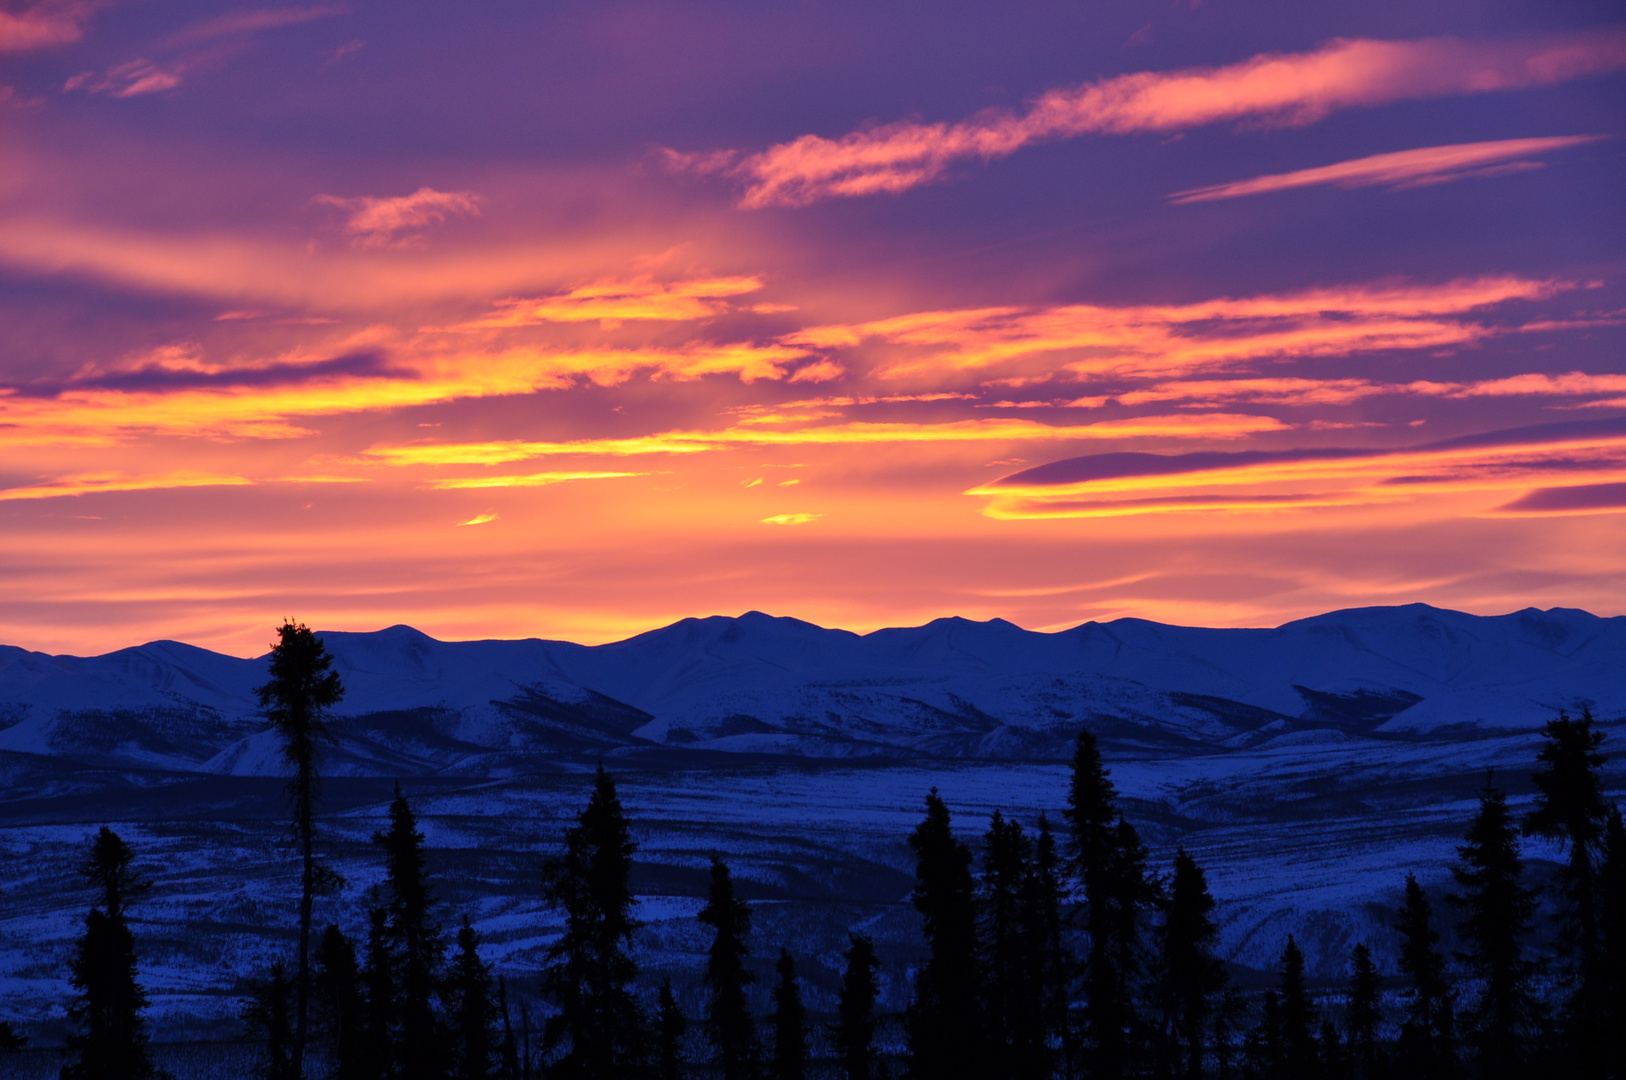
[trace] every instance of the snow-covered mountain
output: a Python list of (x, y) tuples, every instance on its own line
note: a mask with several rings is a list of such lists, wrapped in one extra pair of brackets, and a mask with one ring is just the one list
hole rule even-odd
[[(1007, 622), (952, 619), (861, 635), (758, 613), (687, 620), (620, 642), (595, 647), (545, 640), (441, 642), (403, 625), (371, 633), (322, 632), (347, 691), (333, 726), (338, 740), (325, 767), (333, 775), (505, 775), (539, 755), (656, 756), (715, 754), (816, 758), (1058, 759), (1083, 724), (1111, 744), (1172, 752), (1250, 747), (1289, 735), (1324, 732), (1394, 740), (1534, 728), (1563, 708), (1590, 707), (1603, 721), (1626, 717), (1626, 621), (1564, 608), (1481, 617), (1419, 605), (1342, 610), (1270, 629), (1201, 629), (1127, 619), (1054, 633), (1029, 632)], [(235, 774), (268, 774), (282, 771), (253, 699), (267, 665), (164, 640), (88, 659), (0, 647), (0, 750), (56, 757), (82, 763)]]

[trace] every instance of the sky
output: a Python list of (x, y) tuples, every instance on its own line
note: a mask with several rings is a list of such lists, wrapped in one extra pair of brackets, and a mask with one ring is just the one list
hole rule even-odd
[(758, 610), (861, 631), (955, 615), (1051, 630), (1126, 616), (1209, 626), (1268, 626), (1338, 608), (1421, 602), (1484, 614), (1555, 605), (1626, 615), (1626, 26), (1613, 2), (1394, 2), (1347, 5), (1221, 0), (884, 4), (787, 0), (436, 5), (410, 0), (261, 5), (195, 0), (0, 0), (0, 643), (88, 655), (165, 637), (245, 656), (263, 653), (282, 618), (342, 631), (407, 623), (440, 638), (618, 639), (686, 617)]

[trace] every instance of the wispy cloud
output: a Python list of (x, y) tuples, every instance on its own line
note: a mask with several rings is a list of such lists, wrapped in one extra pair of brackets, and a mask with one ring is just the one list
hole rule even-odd
[(1333, 185), (1349, 188), (1380, 186), (1399, 188), (1422, 186), (1539, 167), (1542, 163), (1528, 159), (1541, 154), (1598, 140), (1605, 136), (1587, 135), (1506, 140), (1437, 146), (1370, 156), (1331, 165), (1187, 190), (1169, 196), (1174, 203), (1211, 201), (1311, 186)]
[(1230, 66), (1130, 74), (1046, 92), (1021, 111), (991, 109), (956, 123), (899, 122), (855, 131), (835, 140), (810, 134), (751, 155), (667, 153), (674, 167), (732, 176), (745, 184), (741, 207), (800, 206), (828, 198), (904, 191), (939, 178), (956, 160), (1001, 158), (1033, 143), (1096, 133), (1170, 132), (1229, 120), (1278, 126), (1309, 124), (1339, 109), (1375, 106), (1403, 100), (1480, 93), (1543, 85), (1626, 67), (1626, 32), (1613, 29), (1562, 37), (1500, 42), (1473, 42), (1444, 38), (1409, 41), (1335, 40), (1304, 54), (1263, 54)]
[(92, 72), (84, 72), (71, 77), (63, 85), (64, 92), (79, 90), (92, 94), (104, 94), (116, 98), (128, 98), (170, 90), (180, 86), (185, 68), (184, 64), (177, 62), (167, 63), (161, 66), (143, 57), (112, 67), (99, 76)]
[(324, 194), (314, 197), (313, 203), (337, 208), (348, 213), (342, 229), (358, 247), (378, 247), (416, 242), (427, 227), (444, 222), (448, 217), (459, 215), (480, 216), (481, 197), (470, 191), (444, 192), (425, 186), (408, 195), (392, 197), (361, 197), (347, 198)]
[[(437, 480), (427, 485), (434, 490), (481, 489), (516, 487), (542, 487), (564, 482), (595, 479), (623, 478), (644, 475), (640, 473), (617, 471), (555, 471), (520, 475), (469, 477)], [(477, 524), (482, 522), (476, 520), (463, 524)], [(496, 515), (491, 515), (484, 520), (493, 520)]]
[(162, 473), (144, 474), (130, 474), (113, 471), (69, 474), (33, 484), (0, 490), (0, 500), (27, 500), (115, 492), (213, 486), (232, 486), (249, 485), (251, 481), (241, 476), (188, 470), (177, 470)]
[(336, 15), (347, 14), (349, 10), (344, 3), (301, 7), (263, 8), (229, 13), (198, 21), (166, 37), (161, 44), (171, 48), (182, 48), (225, 37), (232, 37), (301, 24)]
[(824, 515), (819, 513), (801, 512), (784, 513), (762, 518), (761, 522), (765, 524), (783, 526), (790, 526), (808, 524), (821, 519)]
[[(1407, 503), (1426, 496), (1470, 496), (1481, 503), (1478, 513), (1492, 512), (1511, 495), (1567, 479), (1617, 482), (1626, 478), (1626, 417), (1497, 431), (1407, 448), (1370, 450), (1338, 448), (1174, 454), (1126, 453), (1072, 458), (1028, 469), (969, 491), (990, 500), (986, 513), (998, 518), (1111, 517), (1170, 512), (1283, 510)], [(1542, 502), (1517, 502), (1521, 512), (1535, 512)]]
[(625, 321), (694, 321), (712, 318), (728, 310), (726, 299), (757, 291), (763, 286), (760, 277), (729, 277), (658, 282), (649, 276), (630, 279), (605, 278), (553, 296), (499, 300), (491, 314), (455, 327), (464, 330), (519, 327), (551, 322), (578, 322), (597, 321), (609, 329)]
[(0, 10), (0, 53), (27, 51), (75, 43), (82, 38), (84, 27), (97, 5), (83, 0), (42, 0), (21, 10)]

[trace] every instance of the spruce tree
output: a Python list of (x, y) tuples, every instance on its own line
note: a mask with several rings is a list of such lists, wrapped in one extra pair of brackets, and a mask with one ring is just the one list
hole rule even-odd
[(1470, 947), (1458, 955), (1484, 984), (1473, 1017), (1472, 1041), (1479, 1073), (1486, 1080), (1528, 1076), (1530, 1038), (1538, 1032), (1541, 1011), (1529, 985), (1535, 968), (1524, 953), (1535, 905), (1534, 893), (1524, 885), (1517, 829), (1503, 793), (1489, 780), (1480, 797), (1480, 808), (1458, 853), (1459, 861), (1451, 871), (1461, 893), (1448, 898), (1465, 911), (1458, 930)]
[(659, 994), (656, 1021), (657, 1053), (656, 1067), (658, 1080), (680, 1080), (683, 1068), (682, 1039), (687, 1027), (687, 1022), (674, 996), (669, 978), (663, 979)]
[(728, 866), (714, 855), (712, 859), (707, 903), (696, 917), (715, 931), (709, 950), (704, 981), (709, 990), (708, 1007), (708, 1031), (724, 1080), (753, 1080), (759, 1069), (760, 1051), (754, 1022), (747, 1006), (746, 987), (755, 977), (747, 968), (750, 910), (748, 904), (737, 897)]
[(371, 1080), (379, 1074), (367, 1059), (366, 1012), (359, 962), (353, 944), (337, 925), (328, 924), (316, 948), (313, 978), (313, 1046), (318, 1038), (325, 1049), (330, 1064), (329, 1077), (333, 1080)]
[(1432, 905), (1413, 874), (1407, 874), (1404, 901), (1395, 928), (1402, 938), (1398, 967), (1407, 980), (1408, 1008), (1396, 1049), (1396, 1065), (1400, 1074), (1424, 1080), (1441, 1080), (1456, 1075), (1454, 1006), (1451, 989), (1445, 977), (1445, 959), (1438, 949), (1439, 935), (1432, 925)]
[(369, 924), (364, 963), (361, 972), (363, 1006), (361, 1039), (363, 1048), (360, 1058), (366, 1080), (381, 1080), (394, 1074), (395, 1033), (397, 1026), (397, 993), (389, 940), (388, 914), (382, 906), (373, 906), (368, 910)]
[(1607, 1015), (1615, 1019), (1607, 1029), (1603, 1052), (1606, 1063), (1616, 1080), (1626, 1079), (1626, 1021), (1626, 973), (1626, 825), (1618, 808), (1612, 808), (1606, 827), (1598, 885), (1600, 916), (1600, 976)]
[(1160, 934), (1160, 1006), (1169, 1039), (1175, 1051), (1170, 1072), (1196, 1080), (1202, 1075), (1205, 1048), (1204, 1039), (1214, 996), (1224, 988), (1225, 970), (1212, 951), (1219, 932), (1211, 917), (1215, 906), (1200, 865), (1181, 847), (1176, 854), (1163, 925)]
[(491, 994), (491, 971), (478, 954), (479, 936), (465, 913), (456, 937), (457, 951), (445, 984), (452, 1051), (452, 1076), (457, 1080), (490, 1080), (496, 1049), (494, 1034), (495, 1016)]
[(278, 630), (278, 639), (269, 656), (269, 681), (256, 689), (258, 703), (282, 741), (282, 755), (295, 772), (287, 790), (293, 811), (293, 834), (301, 854), (301, 889), (295, 995), (296, 1016), (291, 1055), (293, 1076), (302, 1078), (311, 992), (310, 964), (313, 903), (317, 890), (330, 875), (316, 864), (314, 849), (314, 805), (318, 790), (316, 759), (319, 742), (327, 735), (323, 714), (343, 697), (343, 687), (323, 644), (308, 628), (289, 619)]
[(146, 1080), (157, 1075), (148, 1050), (149, 1037), (142, 1013), (148, 1001), (138, 979), (133, 937), (126, 921), (125, 907), (150, 887), (133, 871), (133, 853), (117, 834), (103, 825), (93, 840), (81, 873), (99, 889), (98, 904), (87, 913), (85, 932), (77, 944), (69, 980), (77, 994), (68, 1007), (68, 1018), (74, 1029), (64, 1047), (74, 1059), (62, 1069), (63, 1080)]
[(1348, 1058), (1339, 1036), (1338, 1030), (1331, 1018), (1324, 1017), (1321, 1022), (1320, 1037), (1318, 1043), (1320, 1071), (1325, 1080), (1347, 1080), (1350, 1074)]
[(1033, 1024), (1040, 1019), (1034, 976), (1039, 972), (1022, 921), (1024, 891), (1029, 885), (1030, 845), (1019, 823), (1007, 820), (996, 809), (985, 838), (983, 864), (978, 894), (984, 1013), (992, 1076), (1014, 1078), (1034, 1076), (1041, 1066), (1043, 1030)]
[(1213, 1030), (1213, 1044), (1216, 1067), (1216, 1076), (1221, 1080), (1230, 1080), (1235, 1053), (1235, 1037), (1239, 1021), (1245, 1017), (1245, 1005), (1240, 993), (1232, 987), (1224, 990), (1215, 1016)]
[(948, 809), (934, 789), (926, 796), (927, 815), (908, 840), (916, 860), (916, 883), (911, 899), (921, 916), (928, 956), (915, 975), (915, 995), (906, 1017), (910, 1077), (914, 1080), (955, 1080), (960, 1077), (979, 1078), (987, 1075), (983, 1022), (979, 1002), (980, 982), (970, 848), (953, 836)]
[(263, 1054), (258, 1072), (260, 1080), (296, 1080), (293, 1038), (295, 1006), (294, 994), (283, 963), (279, 961), (272, 964), (268, 978), (251, 985), (249, 1001), (242, 1014), (244, 1021), (258, 1041), (263, 1043)]
[(770, 1021), (774, 1036), (770, 1073), (771, 1080), (805, 1080), (808, 1057), (806, 1015), (795, 973), (794, 960), (786, 948), (782, 947), (776, 966), (778, 981), (773, 994), (773, 1013)]
[(632, 937), (639, 925), (632, 916), (634, 900), (629, 881), (635, 845), (612, 779), (601, 764), (596, 772), (592, 797), (573, 828), (566, 833), (564, 855), (544, 868), (545, 897), (565, 914), (565, 931), (549, 951), (542, 985), (558, 1011), (546, 1021), (542, 1037), (546, 1052), (559, 1056), (549, 1072), (550, 1077), (588, 1080), (633, 1074), (643, 1066), (648, 1051), (644, 1020), (631, 988), (639, 970), (630, 953)]
[(1356, 1080), (1377, 1080), (1381, 1072), (1378, 1032), (1381, 1019), (1379, 1002), (1380, 980), (1368, 947), (1362, 943), (1355, 946), (1352, 953), (1352, 972), (1346, 1017), (1347, 1039), (1350, 1049), (1351, 1071)]
[(1544, 727), (1545, 743), (1537, 758), (1543, 766), (1532, 777), (1538, 791), (1535, 807), (1524, 822), (1524, 833), (1557, 841), (1567, 850), (1567, 861), (1560, 876), (1562, 920), (1557, 940), (1572, 990), (1564, 1011), (1564, 1032), (1568, 1053), (1567, 1067), (1578, 1080), (1600, 1080), (1604, 1075), (1603, 1045), (1609, 1028), (1619, 1025), (1619, 1017), (1610, 1022), (1604, 978), (1600, 969), (1602, 949), (1596, 879), (1610, 806), (1603, 794), (1602, 768), (1607, 759), (1599, 750), (1605, 734), (1595, 728), (1589, 709), (1574, 721), (1563, 712)]
[(1279, 998), (1276, 990), (1267, 990), (1263, 998), (1260, 1024), (1249, 1033), (1244, 1048), (1244, 1060), (1250, 1077), (1257, 1077), (1266, 1080), (1302, 1080), (1287, 1073), (1283, 1039), (1283, 1027)]
[(874, 1009), (878, 990), (875, 973), (879, 965), (871, 939), (865, 935), (849, 934), (849, 948), (845, 954), (846, 964), (838, 998), (836, 1043), (845, 1080), (873, 1080), (875, 1062), (873, 1046), (875, 1022)]
[(21, 1034), (10, 1021), (0, 1021), (0, 1052), (12, 1052), (24, 1049), (28, 1042), (27, 1037)]
[(434, 897), (428, 878), (423, 834), (419, 832), (411, 805), (397, 784), (389, 811), (390, 827), (372, 838), (385, 852), (386, 936), (390, 951), (396, 996), (394, 1007), (395, 1037), (392, 1041), (392, 1055), (399, 1080), (441, 1080), (448, 1070), (447, 1040), (434, 1003), (444, 963), (444, 942), (439, 928), (432, 920)]
[(503, 1080), (520, 1080), (521, 1071), (518, 1041), (513, 1027), (505, 977), (499, 975), (498, 982), (497, 1010), (501, 1019), (503, 1032), (499, 1052), (499, 1065), (498, 1076)]
[(1293, 936), (1289, 935), (1281, 960), (1280, 979), (1280, 1017), (1283, 1060), (1290, 1076), (1311, 1080), (1319, 1070), (1319, 1056), (1314, 1033), (1318, 1026), (1317, 1010), (1308, 996), (1304, 978), (1304, 957)]
[(1074, 1076), (1077, 1046), (1069, 1019), (1070, 994), (1077, 964), (1063, 936), (1063, 889), (1061, 879), (1061, 860), (1048, 818), (1042, 812), (1038, 820), (1032, 863), (1025, 887), (1022, 909), (1023, 931), (1032, 968), (1033, 1014), (1031, 1021), (1039, 1031), (1037, 1042), (1044, 1051), (1042, 1075), (1048, 1077), (1057, 1067), (1055, 1048), (1059, 1048), (1063, 1075)]

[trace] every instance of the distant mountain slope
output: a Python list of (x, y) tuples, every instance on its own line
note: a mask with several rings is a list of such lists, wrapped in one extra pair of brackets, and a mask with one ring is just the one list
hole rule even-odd
[[(510, 774), (538, 755), (687, 755), (713, 753), (830, 758), (1059, 758), (1082, 723), (1112, 742), (1172, 752), (1221, 751), (1285, 737), (1404, 739), (1537, 726), (1560, 709), (1588, 705), (1606, 721), (1626, 717), (1626, 621), (1563, 608), (1485, 618), (1418, 605), (1343, 610), (1269, 629), (1201, 629), (1126, 619), (1045, 635), (999, 620), (979, 623), (956, 618), (862, 635), (761, 614), (684, 620), (621, 642), (594, 647), (544, 640), (441, 642), (403, 625), (371, 633), (322, 633), (347, 689), (328, 771), (361, 775)], [(280, 772), (253, 698), (266, 666), (166, 640), (86, 659), (0, 647), (0, 750), (48, 756), (74, 763), (228, 773)]]

